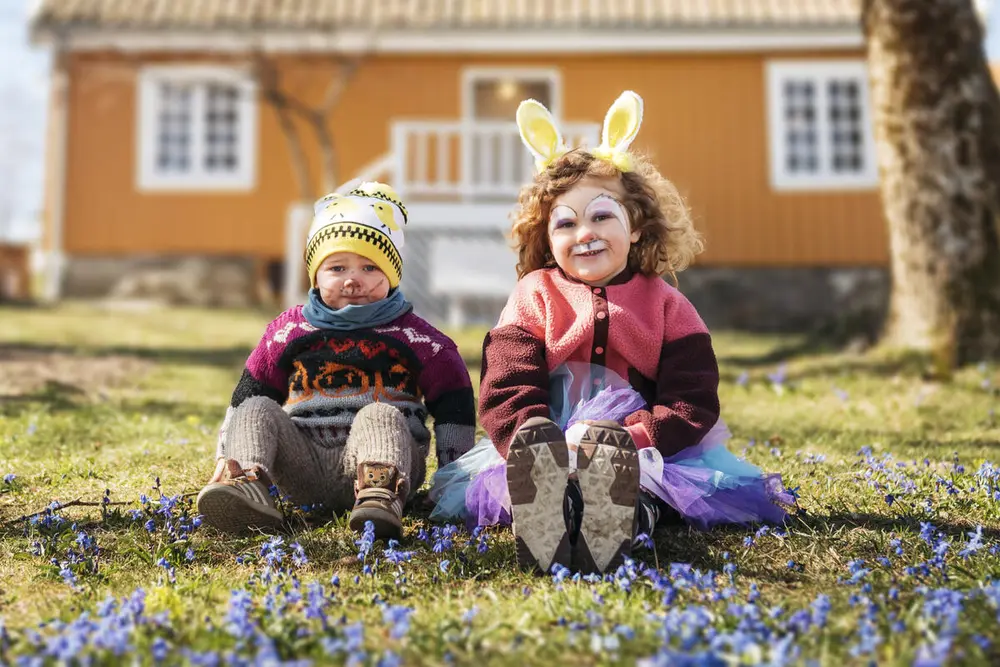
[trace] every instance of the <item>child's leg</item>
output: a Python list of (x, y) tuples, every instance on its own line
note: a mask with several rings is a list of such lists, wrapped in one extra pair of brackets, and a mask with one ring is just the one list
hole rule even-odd
[(338, 483), (348, 489), (352, 486), (357, 495), (350, 521), (351, 528), (357, 531), (363, 530), (365, 522), (371, 520), (375, 525), (376, 537), (400, 538), (402, 531), (402, 509), (423, 483), (426, 472), (426, 448), (420, 447), (414, 438), (403, 415), (396, 407), (383, 403), (374, 403), (361, 408), (352, 423), (345, 450), (342, 472)]
[(198, 494), (198, 509), (208, 523), (228, 532), (239, 532), (250, 527), (277, 528), (283, 519), (268, 491), (272, 481), (297, 504), (330, 503), (335, 497), (331, 471), (336, 470), (343, 452), (324, 451), (298, 428), (277, 402), (263, 397), (252, 397), (245, 401), (230, 415), (224, 449), (219, 451), (221, 466), (214, 480)]

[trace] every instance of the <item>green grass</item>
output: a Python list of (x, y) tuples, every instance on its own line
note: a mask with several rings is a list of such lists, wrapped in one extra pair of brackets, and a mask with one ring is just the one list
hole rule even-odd
[[(735, 650), (745, 663), (776, 658), (770, 644), (788, 635), (801, 663), (813, 658), (821, 664), (911, 664), (919, 647), (950, 636), (950, 659), (974, 665), (1000, 661), (1000, 650), (979, 647), (974, 636), (997, 637), (999, 593), (978, 593), (1000, 569), (1000, 557), (989, 552), (1000, 534), (1000, 501), (991, 498), (977, 472), (982, 462), (1000, 460), (1000, 416), (996, 415), (1000, 377), (996, 364), (964, 369), (948, 384), (931, 383), (920, 358), (849, 355), (813, 347), (804, 339), (716, 333), (724, 417), (733, 432), (731, 449), (797, 487), (802, 509), (778, 535), (734, 528), (702, 533), (680, 526), (658, 530), (655, 551), (638, 551), (635, 558), (662, 567), (663, 580), (641, 574), (630, 582), (555, 581), (517, 571), (510, 531), (488, 531), (485, 554), (461, 531), (450, 550), (436, 554), (416, 534), (430, 525), (419, 512), (408, 519), (402, 548), (416, 553), (398, 568), (382, 558), (385, 545), (377, 542), (366, 563), (375, 573), (367, 575), (343, 518), (302, 520), (284, 544), (300, 543), (309, 562), (297, 567), (286, 556), (275, 576), (286, 591), (318, 581), (325, 586), (327, 630), (295, 600), (269, 613), (261, 550), (268, 537), (227, 538), (204, 527), (182, 542), (172, 542), (159, 519), (153, 533), (128, 517), (142, 494), (174, 496), (195, 493), (212, 472), (216, 430), (247, 354), (259, 338), (270, 313), (184, 310), (114, 311), (73, 303), (51, 310), (0, 309), (0, 475), (17, 475), (0, 486), (0, 603), (0, 663), (43, 652), (31, 634), (71, 636), (46, 620), (72, 621), (110, 596), (120, 599), (145, 590), (144, 620), (127, 634), (134, 654), (147, 663), (157, 636), (179, 657), (181, 648), (255, 655), (259, 645), (239, 642), (225, 629), (231, 590), (246, 589), (255, 601), (251, 616), (282, 656), (329, 662), (321, 637), (343, 639), (349, 623), (365, 622), (363, 649), (374, 662), (388, 651), (408, 664), (440, 664), (448, 655), (460, 663), (551, 664), (571, 657), (583, 664), (627, 663), (655, 654), (665, 641), (677, 651), (696, 653), (710, 647), (706, 627), (724, 635), (741, 628), (757, 642)], [(18, 517), (43, 510), (52, 500), (98, 503), (107, 489), (114, 506), (72, 506), (58, 512), (77, 527), (30, 525)], [(68, 586), (49, 559), (65, 562), (80, 529), (95, 540), (100, 550), (73, 566), (77, 587)], [(826, 625), (793, 633), (792, 615), (822, 594), (829, 596), (831, 609)], [(477, 382), (482, 330), (454, 334)], [(930, 522), (950, 545), (939, 561), (921, 535), (921, 522)], [(696, 585), (668, 564), (685, 563), (713, 576)], [(393, 634), (392, 610), (413, 608), (408, 631)], [(964, 597), (933, 608), (933, 589), (958, 590)], [(966, 558), (960, 553), (980, 525), (985, 546)], [(851, 649), (870, 635), (879, 639), (870, 655), (855, 656)], [(120, 664), (112, 649), (87, 649), (106, 664)], [(962, 608), (957, 626), (949, 627), (947, 611)], [(861, 558), (869, 572), (848, 583)], [(771, 378), (786, 363), (780, 384)], [(683, 651), (685, 628), (693, 643)], [(699, 621), (699, 608), (713, 612)]]

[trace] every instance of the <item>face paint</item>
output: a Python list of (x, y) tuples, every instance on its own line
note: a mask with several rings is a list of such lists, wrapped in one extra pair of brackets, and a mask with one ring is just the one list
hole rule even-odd
[(572, 246), (570, 250), (573, 255), (584, 255), (588, 253), (606, 249), (608, 248), (608, 243), (601, 239), (597, 239), (583, 244), (579, 244)]

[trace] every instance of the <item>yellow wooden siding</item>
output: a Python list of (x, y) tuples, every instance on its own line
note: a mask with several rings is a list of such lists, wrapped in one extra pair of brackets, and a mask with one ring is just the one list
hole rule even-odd
[[(553, 67), (561, 72), (565, 121), (600, 121), (608, 105), (624, 89), (634, 89), (644, 97), (647, 110), (636, 147), (651, 153), (662, 170), (689, 199), (698, 226), (707, 236), (707, 250), (698, 262), (719, 265), (825, 265), (885, 263), (888, 246), (877, 192), (775, 193), (769, 186), (764, 55), (664, 55), (580, 58), (389, 57), (372, 58), (363, 65), (332, 117), (341, 181), (388, 150), (392, 119), (456, 120), (461, 114), (461, 73), (466, 66)], [(72, 62), (65, 246), (69, 254), (171, 253), (232, 253), (279, 259), (283, 254), (285, 209), (298, 194), (284, 138), (272, 111), (264, 104), (260, 112), (256, 191), (241, 193), (136, 193), (136, 90), (133, 64), (116, 56), (76, 56)], [(320, 100), (330, 71), (322, 59), (286, 58), (280, 64), (286, 85), (307, 100)], [(308, 127), (302, 125), (315, 177), (319, 152), (310, 147)], [(808, 54), (774, 54), (782, 58), (812, 57)], [(833, 57), (861, 57), (860, 51)]]

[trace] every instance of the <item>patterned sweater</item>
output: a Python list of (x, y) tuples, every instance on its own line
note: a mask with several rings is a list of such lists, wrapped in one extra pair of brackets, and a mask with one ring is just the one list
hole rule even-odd
[(496, 325), (488, 334), (484, 343), (479, 407), (482, 424), (501, 454), (506, 456), (512, 434), (528, 417), (549, 415), (549, 373), (565, 362), (587, 362), (607, 367), (629, 382), (645, 399), (648, 407), (629, 416), (624, 423), (638, 447), (655, 446), (665, 457), (698, 443), (717, 421), (720, 414), (718, 365), (707, 328), (692, 304), (680, 292), (658, 277), (635, 275), (626, 270), (605, 287), (593, 287), (569, 278), (555, 267), (532, 272), (519, 281)]
[(265, 396), (277, 401), (301, 428), (309, 430), (315, 441), (326, 447), (344, 446), (355, 414), (364, 406), (377, 401), (392, 404), (404, 414), (414, 437), (423, 450), (428, 451), (430, 435), (425, 418), (433, 416), (438, 464), (445, 465), (472, 448), (475, 434), (475, 402), (468, 370), (453, 341), (412, 312), (382, 326), (354, 331), (339, 331), (315, 328), (304, 318), (301, 304), (284, 312), (268, 325), (262, 338), (249, 357), (234, 393), (219, 435), (217, 456), (224, 456), (227, 425), (234, 409), (251, 396)]

